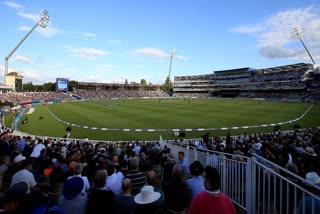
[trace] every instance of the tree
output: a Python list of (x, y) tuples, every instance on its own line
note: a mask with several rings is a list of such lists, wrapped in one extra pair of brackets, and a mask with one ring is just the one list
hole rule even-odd
[(145, 79), (141, 79), (140, 84), (144, 86), (147, 85), (147, 81)]
[(129, 84), (127, 79), (125, 79), (125, 85), (128, 85)]
[(23, 85), (23, 90), (26, 91), (34, 91), (35, 89), (35, 87), (31, 81), (29, 82), (28, 82), (24, 84)]
[(78, 88), (76, 87), (78, 82), (79, 81), (72, 80), (70, 81), (69, 82), (69, 91), (74, 91)]
[(169, 93), (169, 84), (170, 86), (170, 92), (173, 90), (173, 82), (171, 82), (170, 78), (169, 80), (169, 75), (166, 79), (165, 83), (161, 86), (162, 91), (167, 92)]
[(43, 84), (42, 89), (45, 91), (55, 91), (55, 85), (57, 84), (50, 82)]

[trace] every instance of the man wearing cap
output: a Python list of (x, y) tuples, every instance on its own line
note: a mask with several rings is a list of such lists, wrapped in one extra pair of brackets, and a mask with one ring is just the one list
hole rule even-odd
[(79, 177), (73, 177), (65, 181), (63, 188), (62, 195), (59, 199), (58, 206), (65, 214), (75, 214), (73, 213), (81, 214), (85, 214), (87, 209), (88, 202), (87, 197), (82, 194), (81, 194), (83, 189), (84, 183), (83, 179)]
[(79, 178), (83, 179), (84, 183), (82, 193), (85, 196), (87, 196), (88, 191), (89, 193), (90, 188), (90, 184), (88, 179), (87, 176), (82, 176), (83, 168), (83, 164), (81, 163), (77, 163), (73, 169), (74, 173), (74, 175), (67, 178), (69, 179), (73, 177), (81, 177)]
[(204, 185), (204, 180), (202, 176), (203, 170), (204, 172), (204, 168), (202, 165), (199, 161), (194, 161), (190, 166), (190, 172), (193, 177), (187, 180), (188, 187), (191, 193), (192, 198), (193, 198), (199, 193), (205, 190)]
[(27, 159), (26, 158), (20, 154), (15, 157), (13, 161), (13, 165), (9, 165), (8, 168), (5, 173), (3, 177), (3, 182), (6, 183), (11, 183), (12, 178), (14, 174), (18, 172), (22, 168), (22, 164), (23, 160)]

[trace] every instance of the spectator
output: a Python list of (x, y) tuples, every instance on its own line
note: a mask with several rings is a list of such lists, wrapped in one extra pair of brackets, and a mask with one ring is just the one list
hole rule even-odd
[(39, 190), (38, 186), (37, 188), (37, 183), (35, 179), (34, 174), (31, 172), (32, 168), (32, 161), (28, 159), (24, 159), (22, 163), (22, 169), (13, 175), (10, 186), (12, 187), (14, 185), (21, 182), (26, 182), (28, 186), (28, 193), (35, 190)]
[(73, 177), (65, 181), (63, 188), (62, 195), (59, 200), (58, 205), (62, 211), (66, 214), (74, 214), (75, 212), (78, 214), (85, 214), (87, 209), (87, 205), (88, 201), (87, 202), (87, 197), (82, 194), (83, 189), (84, 185), (84, 180), (79, 177)]
[(204, 214), (209, 213), (207, 214), (221, 213), (236, 214), (236, 210), (232, 202), (229, 197), (220, 191), (220, 184), (221, 180), (220, 175), (217, 169), (210, 166), (206, 166), (205, 169), (204, 183), (206, 191), (204, 191), (195, 196), (192, 201), (190, 206), (188, 210), (188, 214), (197, 214), (199, 213)]
[[(302, 198), (300, 201), (298, 205), (297, 213), (299, 214), (302, 213), (313, 213), (313, 211), (320, 211), (320, 201), (315, 198), (314, 196), (308, 195), (304, 197), (304, 201)], [(320, 179), (319, 175), (315, 172), (310, 172), (306, 174), (306, 179), (308, 183), (306, 185), (306, 189), (310, 191), (310, 192), (314, 194), (318, 197), (320, 197), (320, 191), (311, 185), (314, 185), (320, 187)]]
[(121, 194), (122, 190), (122, 184), (124, 177), (124, 176), (121, 171), (117, 172), (116, 173), (114, 163), (110, 162), (107, 167), (107, 172), (108, 176), (106, 178), (106, 189), (112, 191), (116, 196), (120, 194)]
[(171, 180), (172, 178), (172, 173), (173, 167), (175, 164), (176, 163), (175, 160), (174, 156), (171, 154), (167, 154), (166, 157), (166, 161), (163, 166), (163, 171), (162, 184), (164, 185), (166, 182)]
[(134, 200), (137, 205), (136, 204), (135, 214), (144, 214), (146, 213), (151, 214), (158, 213), (165, 213), (164, 210), (163, 210), (156, 205), (155, 206), (155, 202), (161, 197), (161, 194), (157, 192), (155, 192), (153, 187), (148, 185), (145, 185), (141, 190), (141, 192), (134, 197)]
[(191, 199), (191, 195), (189, 191), (188, 186), (186, 182), (183, 178), (183, 170), (180, 164), (175, 164), (173, 168), (172, 175), (172, 180), (167, 182), (164, 186), (163, 188), (164, 196), (164, 206), (167, 212), (170, 213), (181, 213), (186, 212), (187, 209), (190, 204)]
[(3, 178), (5, 174), (11, 163), (10, 157), (8, 156), (4, 156), (0, 158), (0, 165), (1, 163), (0, 168), (0, 193), (3, 189)]
[(5, 213), (24, 214), (26, 211), (27, 206), (26, 202), (28, 189), (28, 184), (25, 182), (19, 182), (21, 183), (17, 183), (10, 187), (4, 196), (3, 199), (0, 210), (1, 213)]
[(163, 207), (164, 199), (164, 194), (162, 190), (160, 188), (160, 182), (157, 175), (155, 171), (149, 171), (147, 174), (147, 184), (153, 187), (155, 192), (159, 192), (161, 195), (161, 196), (158, 200), (154, 202), (158, 207)]
[(35, 159), (39, 157), (42, 149), (46, 149), (45, 145), (43, 144), (43, 140), (41, 139), (39, 139), (37, 144), (33, 147), (33, 150), (31, 154), (30, 153), (30, 157)]
[(74, 168), (74, 175), (69, 177), (68, 179), (69, 179), (73, 177), (80, 177), (84, 182), (84, 184), (82, 192), (83, 195), (86, 196), (90, 189), (90, 184), (88, 178), (86, 176), (82, 176), (83, 166), (83, 164), (81, 163), (77, 163), (75, 167)]
[(183, 177), (184, 179), (188, 179), (190, 173), (189, 168), (189, 164), (188, 160), (185, 156), (184, 152), (182, 151), (178, 152), (178, 153), (180, 164), (183, 170)]
[(86, 213), (89, 214), (95, 214), (102, 213), (103, 209), (107, 213), (114, 213), (115, 201), (115, 194), (111, 191), (106, 189), (106, 174), (101, 171), (96, 173), (94, 180), (95, 186), (96, 188), (89, 194), (88, 199), (88, 204)]
[(204, 172), (204, 168), (200, 162), (198, 161), (194, 161), (190, 166), (190, 172), (193, 177), (187, 180), (187, 182), (189, 189), (191, 193), (191, 197), (193, 198), (199, 193), (205, 190), (204, 185), (204, 180), (202, 176), (203, 172)]
[(27, 158), (25, 157), (20, 154), (21, 155), (16, 156), (13, 161), (13, 165), (9, 165), (8, 168), (5, 173), (3, 178), (3, 182), (6, 183), (11, 183), (12, 178), (15, 173), (19, 171), (22, 167), (21, 165), (22, 165), (23, 160), (24, 160)]
[(139, 171), (139, 160), (135, 157), (133, 159), (132, 157), (129, 164), (130, 168), (125, 177), (130, 179), (132, 183), (132, 195), (135, 195), (139, 193), (141, 188), (145, 185), (146, 181), (146, 178), (145, 173)]
[(131, 195), (132, 186), (131, 185), (131, 180), (127, 178), (125, 178), (122, 183), (122, 194), (116, 196), (115, 203), (115, 213), (118, 214), (131, 214), (134, 212), (136, 205), (134, 201), (134, 196)]

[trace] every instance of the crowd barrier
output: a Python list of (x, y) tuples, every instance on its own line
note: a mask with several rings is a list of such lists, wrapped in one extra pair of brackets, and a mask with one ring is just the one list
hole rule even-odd
[[(320, 213), (320, 210), (316, 210), (316, 203), (320, 204), (320, 196), (315, 194), (304, 188), (301, 184), (305, 184), (308, 182), (299, 176), (259, 156), (255, 155), (252, 157), (233, 155), (227, 153), (215, 152), (207, 150), (202, 150), (172, 143), (165, 142), (164, 145), (168, 147), (177, 161), (178, 159), (178, 152), (183, 151), (190, 164), (196, 160), (200, 161), (204, 166), (209, 165), (215, 167), (219, 170), (221, 177), (221, 191), (227, 194), (231, 199), (235, 205), (243, 211), (249, 214), (272, 213), (290, 213), (313, 214)], [(305, 203), (309, 200), (311, 201), (311, 212), (307, 212), (307, 208), (310, 204)], [(320, 192), (320, 186), (310, 185), (319, 192)], [(301, 200), (302, 208), (298, 213), (298, 207)]]

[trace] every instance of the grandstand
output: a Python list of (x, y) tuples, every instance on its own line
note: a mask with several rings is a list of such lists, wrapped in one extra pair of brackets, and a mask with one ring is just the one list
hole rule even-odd
[(314, 92), (318, 85), (314, 83), (318, 78), (319, 68), (312, 64), (302, 63), (298, 63), (289, 65), (259, 69), (250, 68), (248, 67), (244, 68), (216, 71), (211, 74), (192, 76), (176, 76), (174, 79), (174, 96), (179, 97), (191, 96), (212, 97), (235, 97), (258, 98), (280, 99), (293, 100), (310, 100), (310, 91)]

